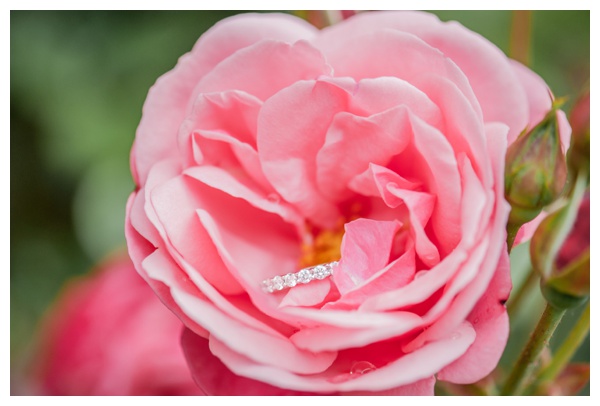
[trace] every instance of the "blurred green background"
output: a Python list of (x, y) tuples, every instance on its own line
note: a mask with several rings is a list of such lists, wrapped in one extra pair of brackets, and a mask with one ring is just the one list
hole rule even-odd
[[(179, 57), (190, 50), (199, 36), (217, 21), (235, 13), (231, 11), (117, 11), (11, 11), (10, 42), (10, 206), (11, 227), (10, 232), (10, 336), (11, 378), (19, 373), (31, 354), (31, 344), (39, 321), (68, 278), (88, 272), (94, 264), (125, 245), (123, 229), (126, 199), (134, 187), (129, 168), (129, 154), (147, 91), (159, 76), (172, 68)], [(532, 13), (531, 67), (546, 80), (556, 95), (575, 97), (589, 80), (590, 36), (590, 11), (536, 11)], [(456, 20), (487, 38), (508, 54), (512, 15), (511, 11), (435, 11), (442, 20)], [(502, 363), (510, 364), (542, 310), (541, 298), (535, 297), (518, 319), (512, 321), (513, 334)], [(527, 250), (521, 249), (513, 254), (515, 283), (519, 284), (523, 268), (527, 267)], [(559, 337), (564, 335), (579, 309), (574, 309), (562, 326)], [(589, 359), (589, 340), (576, 355), (580, 359)]]

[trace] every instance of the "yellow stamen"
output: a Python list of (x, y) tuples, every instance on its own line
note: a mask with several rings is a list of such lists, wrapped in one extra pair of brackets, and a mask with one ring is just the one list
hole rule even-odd
[(343, 223), (341, 225), (332, 230), (329, 229), (318, 231), (311, 243), (302, 245), (302, 255), (299, 262), (299, 267), (302, 268), (324, 263), (326, 263), (340, 259), (341, 255), (341, 244), (344, 233)]

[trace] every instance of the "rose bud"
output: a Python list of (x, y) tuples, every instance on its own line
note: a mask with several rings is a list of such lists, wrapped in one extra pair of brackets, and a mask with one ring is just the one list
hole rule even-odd
[(544, 207), (551, 203), (559, 197), (565, 185), (567, 172), (565, 157), (561, 147), (560, 136), (561, 120), (565, 120), (563, 112), (552, 108), (540, 123), (528, 132), (522, 134), (508, 149), (506, 158), (505, 179), (505, 196), (512, 208), (509, 218), (509, 223), (520, 225), (533, 220), (541, 211)]
[(573, 130), (572, 137), (572, 143), (569, 152), (568, 159), (569, 167), (576, 172), (580, 168), (589, 171), (590, 159), (590, 95), (589, 90), (577, 100), (570, 114), (570, 122)]
[(573, 307), (585, 301), (589, 297), (590, 275), (590, 204), (589, 194), (586, 194), (581, 202), (576, 212), (573, 201), (551, 214), (543, 220), (533, 236), (530, 247), (530, 251), (533, 269), (541, 276), (542, 291), (546, 299), (556, 307), (563, 308)]
[(547, 280), (542, 282), (542, 292), (547, 301), (556, 307), (561, 308), (569, 308), (577, 306), (588, 300), (590, 291), (590, 253), (588, 248), (587, 252), (567, 267), (554, 274)]
[(143, 279), (137, 274), (129, 258), (121, 255), (104, 263), (90, 275), (70, 282), (63, 291), (45, 319), (38, 337), (40, 344), (33, 361), (30, 394), (49, 396), (116, 396), (133, 395), (137, 396), (160, 395), (199, 395), (203, 394), (191, 378), (180, 344), (182, 322), (166, 309), (147, 286)]

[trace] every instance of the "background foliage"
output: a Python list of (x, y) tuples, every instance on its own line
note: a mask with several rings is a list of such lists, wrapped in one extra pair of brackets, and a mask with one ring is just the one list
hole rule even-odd
[[(10, 33), (10, 126), (10, 222), (10, 332), (11, 376), (17, 374), (31, 354), (30, 350), (40, 318), (59, 293), (65, 280), (90, 271), (95, 263), (125, 246), (124, 231), (125, 202), (134, 185), (129, 171), (129, 153), (147, 91), (159, 76), (173, 67), (178, 57), (189, 51), (199, 36), (217, 21), (235, 13), (231, 11), (158, 12), (154, 11), (12, 11)], [(532, 13), (531, 67), (545, 79), (557, 96), (569, 96), (572, 100), (589, 80), (590, 36), (590, 11), (536, 11)], [(456, 20), (487, 38), (508, 54), (512, 13), (508, 11), (435, 11), (442, 20)], [(502, 362), (507, 365), (512, 362), (540, 314), (543, 304), (539, 297), (533, 297), (525, 310), (511, 322), (512, 332), (508, 347)], [(519, 247), (512, 254), (514, 282), (519, 285), (522, 271), (527, 267), (527, 247)], [(577, 354), (576, 359), (589, 359), (589, 338)], [(568, 320), (561, 325), (557, 338), (562, 337), (569, 328)], [(580, 309), (570, 311), (574, 317)]]

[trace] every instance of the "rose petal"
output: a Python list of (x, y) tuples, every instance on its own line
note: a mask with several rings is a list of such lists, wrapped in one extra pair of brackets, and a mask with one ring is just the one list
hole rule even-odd
[(299, 81), (305, 80), (316, 79), (321, 75), (331, 75), (331, 69), (326, 63), (322, 54), (306, 41), (299, 41), (294, 44), (272, 40), (263, 40), (238, 51), (222, 61), (199, 81), (194, 92), (201, 93), (223, 92), (229, 90), (243, 91), (257, 97), (262, 100), (266, 100), (275, 93)]
[(256, 150), (256, 122), (259, 110), (262, 105), (261, 101), (255, 97), (240, 91), (230, 91), (219, 93), (201, 94), (195, 102), (192, 110), (180, 126), (178, 138), (178, 143), (181, 154), (187, 162), (187, 166), (198, 164), (215, 164), (223, 161), (223, 153), (219, 154), (214, 152), (228, 152), (222, 150), (227, 146), (225, 142), (213, 142), (207, 141), (201, 142), (202, 138), (198, 139), (194, 135), (204, 132), (220, 134), (224, 141), (230, 140), (227, 144), (247, 145), (252, 149)]
[[(503, 225), (506, 224), (509, 210), (508, 204), (503, 199), (495, 203), (494, 213), (490, 216), (492, 222), (488, 231), (457, 276), (448, 286), (444, 293), (424, 319), (437, 318), (436, 313), (442, 315), (435, 323), (406, 347), (407, 351), (420, 345), (429, 339), (438, 339), (445, 336), (466, 318), (473, 308), (478, 298), (482, 297), (489, 285), (490, 281), (494, 275), (503, 255), (507, 255), (507, 251), (503, 245), (506, 237), (506, 232)], [(505, 126), (501, 124), (489, 125), (488, 153), (492, 161), (492, 165), (501, 170), (493, 171), (496, 175), (495, 184), (497, 196), (502, 196), (499, 192), (504, 190), (504, 184), (502, 179), (506, 141), (504, 137), (493, 137), (494, 130), (503, 131)], [(486, 255), (478, 267), (478, 259), (483, 251)], [(474, 270), (470, 267), (474, 264), (478, 268)], [(456, 298), (450, 298), (456, 294)]]
[(210, 351), (208, 340), (195, 334), (187, 328), (182, 333), (181, 343), (190, 369), (193, 377), (197, 385), (209, 396), (290, 396), (307, 395), (311, 393), (289, 390), (280, 388), (234, 374)]
[[(197, 218), (195, 210), (202, 202), (210, 199), (204, 195), (201, 199), (198, 189), (184, 176), (179, 176), (153, 189), (150, 195), (150, 202), (157, 216), (157, 225), (164, 230), (163, 238), (189, 263), (212, 285), (226, 294), (235, 294), (243, 292), (243, 288), (227, 269), (218, 254), (210, 237)], [(217, 195), (219, 204), (223, 204), (224, 197)]]
[(479, 277), (478, 271), (484, 267), (484, 257), (487, 253), (489, 246), (489, 238), (486, 238), (471, 252), (466, 262), (462, 264), (460, 270), (453, 279), (447, 282), (441, 295), (423, 317), (425, 323), (434, 323), (425, 330), (414, 339), (407, 343), (401, 348), (406, 352), (411, 352), (420, 347), (428, 341), (440, 339), (447, 336), (466, 316), (462, 319), (457, 314), (460, 310), (462, 303), (457, 297), (460, 296), (463, 300), (468, 300), (467, 295), (461, 295), (471, 281), (483, 280), (485, 277)]
[(372, 275), (360, 285), (342, 294), (342, 297), (336, 301), (327, 303), (323, 308), (328, 309), (344, 309), (348, 310), (355, 309), (367, 299), (387, 291), (397, 289), (406, 285), (412, 280), (415, 274), (415, 255), (414, 244), (410, 243), (410, 245), (402, 255), (384, 268)]
[(455, 84), (447, 79), (436, 76), (430, 76), (421, 87), (427, 93), (428, 97), (437, 105), (441, 112), (444, 126), (442, 131), (455, 152), (455, 155), (466, 154), (472, 162), (478, 175), (485, 185), (490, 185), (492, 177), (489, 167), (485, 162), (479, 162), (482, 156), (486, 155), (486, 137), (483, 122), (477, 112), (471, 108), (469, 101)]
[[(338, 46), (340, 50), (348, 48), (347, 44), (355, 41), (357, 35), (386, 28), (414, 34), (432, 47), (441, 51), (450, 60), (454, 62), (467, 77), (475, 95), (469, 98), (472, 105), (480, 105), (485, 122), (501, 121), (510, 127), (509, 139), (514, 139), (526, 125), (529, 116), (527, 98), (507, 57), (494, 45), (479, 35), (465, 28), (455, 21), (443, 23), (434, 15), (421, 12), (370, 12), (360, 14), (350, 19), (323, 30), (316, 40), (327, 55), (329, 50)], [(353, 47), (353, 54), (359, 55), (374, 66), (386, 66), (389, 62), (379, 63), (371, 58), (366, 58), (362, 48)], [(416, 60), (413, 55), (399, 52), (393, 54), (411, 61)], [(435, 59), (430, 57), (427, 63), (416, 63), (416, 67), (429, 68)], [(381, 43), (380, 47), (386, 50), (398, 48)], [(338, 73), (340, 71), (334, 60), (332, 64)]]
[(376, 328), (356, 329), (341, 328), (327, 325), (303, 329), (291, 336), (290, 340), (299, 348), (315, 352), (324, 351), (336, 351), (349, 348), (356, 348), (393, 338), (398, 337), (419, 327), (423, 324), (421, 317), (409, 312), (395, 312), (393, 316), (394, 322), (387, 325)]
[(334, 282), (342, 295), (347, 292), (361, 285), (378, 271), (385, 267), (388, 263), (394, 238), (400, 227), (400, 223), (393, 221), (387, 222), (370, 220), (361, 218), (346, 224), (341, 250), (342, 258), (333, 275)]
[(203, 184), (217, 190), (224, 192), (233, 197), (242, 199), (254, 207), (262, 211), (279, 215), (285, 221), (296, 226), (297, 230), (303, 230), (304, 225), (304, 221), (292, 206), (272, 198), (272, 195), (265, 195), (261, 190), (257, 188), (250, 182), (245, 182), (241, 176), (236, 178), (233, 174), (217, 167), (207, 166), (189, 168), (183, 172), (185, 175), (197, 180)]
[(572, 130), (568, 120), (565, 113), (561, 110), (557, 110), (556, 114), (557, 116), (558, 127), (561, 144), (562, 150), (565, 155), (569, 148), (570, 144)]
[(329, 367), (336, 357), (336, 352), (327, 352), (313, 353), (298, 349), (285, 337), (253, 329), (216, 309), (213, 305), (183, 291), (172, 291), (173, 297), (177, 303), (190, 317), (195, 322), (206, 327), (209, 332), (209, 341), (217, 340), (226, 344), (228, 348), (240, 353), (257, 363), (286, 369), (292, 373), (315, 374), (323, 371)]
[(440, 260), (440, 255), (436, 246), (429, 238), (425, 232), (424, 226), (430, 218), (434, 204), (434, 197), (425, 193), (401, 189), (393, 184), (389, 184), (385, 186), (389, 193), (402, 201), (406, 207), (408, 211), (410, 226), (410, 233), (415, 245), (416, 252), (421, 260), (426, 266), (431, 267), (435, 266)]
[(234, 174), (245, 183), (253, 182), (264, 191), (274, 196), (275, 200), (280, 199), (269, 182), (264, 176), (257, 151), (251, 146), (223, 133), (214, 131), (202, 130), (193, 133), (191, 139), (194, 161), (202, 166), (216, 166), (227, 170), (232, 174)]
[(180, 291), (184, 291), (191, 295), (197, 294), (199, 298), (204, 296), (178, 266), (174, 264), (171, 258), (159, 249), (152, 254), (146, 257), (140, 265), (142, 271), (142, 275), (149, 284), (159, 295), (164, 304), (179, 317), (185, 324), (189, 328), (193, 329), (195, 333), (207, 337), (208, 333), (204, 327), (197, 323), (184, 312), (173, 296), (174, 292)]
[(476, 333), (476, 340), (463, 356), (440, 371), (437, 375), (438, 379), (460, 384), (466, 384), (478, 381), (492, 372), (497, 365), (507, 342), (509, 331), (509, 324), (508, 317), (504, 303), (508, 297), (512, 286), (510, 275), (510, 264), (507, 255), (503, 255), (485, 294), (478, 302), (468, 318), (469, 322), (473, 325)]
[[(431, 227), (438, 240), (437, 248), (442, 256), (446, 255), (454, 249), (460, 238), (460, 211), (459, 206), (461, 192), (460, 177), (455, 156), (451, 146), (443, 134), (438, 130), (428, 125), (417, 117), (411, 116), (411, 124), (413, 131), (413, 143), (406, 148), (404, 152), (395, 157), (388, 167), (408, 179), (416, 178), (422, 180), (426, 192), (436, 196), (436, 203), (431, 218)], [(429, 246), (428, 260), (429, 263), (434, 263), (435, 259)], [(413, 228), (415, 232), (419, 232), (418, 228)], [(416, 249), (419, 253), (419, 244)]]
[[(529, 114), (526, 126), (531, 129), (540, 122), (549, 110), (551, 109), (553, 96), (549, 88), (542, 78), (525, 66), (519, 62), (514, 60), (510, 60), (511, 67), (515, 73), (516, 77), (526, 93), (528, 105), (528, 110)], [(515, 140), (521, 131), (515, 133), (511, 132), (508, 142), (508, 146)], [(525, 125), (521, 130), (525, 130)]]
[(327, 133), (324, 145), (317, 155), (316, 163), (317, 169), (317, 184), (322, 194), (332, 201), (337, 202), (343, 201), (351, 195), (347, 187), (348, 182), (356, 175), (365, 171), (371, 163), (385, 166), (389, 161), (391, 157), (401, 152), (406, 146), (410, 140), (410, 129), (407, 118), (408, 112), (406, 106), (398, 106), (369, 117), (361, 117), (345, 112), (341, 112), (335, 115)]
[(466, 323), (458, 328), (449, 338), (428, 344), (416, 351), (406, 355), (382, 368), (378, 368), (368, 373), (360, 375), (356, 378), (337, 383), (329, 382), (324, 375), (299, 375), (291, 373), (287, 370), (275, 368), (262, 364), (256, 364), (248, 358), (232, 350), (217, 340), (211, 340), (211, 351), (230, 369), (237, 375), (249, 377), (279, 387), (303, 391), (309, 391), (321, 393), (332, 393), (338, 391), (356, 391), (360, 390), (379, 391), (386, 390), (414, 383), (429, 378), (439, 370), (442, 365), (447, 365), (462, 355), (472, 343), (475, 337), (474, 330)]
[(300, 39), (310, 39), (317, 33), (316, 29), (300, 19), (280, 14), (246, 14), (221, 21), (201, 36), (191, 52), (181, 57), (173, 70), (162, 76), (150, 90), (143, 108), (143, 115), (137, 130), (132, 156), (134, 178), (138, 185), (144, 184), (148, 173), (154, 163), (177, 155), (177, 147), (175, 135), (187, 112), (187, 105), (197, 98), (191, 94), (200, 79), (221, 61), (236, 51), (265, 38), (276, 38), (281, 41), (295, 42)]
[[(407, 107), (410, 112), (436, 128), (441, 129), (443, 120), (442, 113), (437, 105), (421, 90), (410, 83), (397, 77), (383, 76), (384, 77), (366, 78), (361, 80), (357, 83), (349, 77), (343, 79), (350, 79), (354, 83), (354, 87), (346, 89), (353, 95), (349, 105), (349, 112), (358, 115), (367, 116), (388, 110), (395, 107), (402, 106)], [(336, 83), (339, 79), (340, 78), (336, 78)]]
[[(172, 290), (195, 291), (195, 287), (201, 292), (200, 296), (211, 303), (226, 315), (245, 324), (250, 327), (274, 335), (287, 335), (293, 332), (291, 327), (266, 316), (257, 309), (248, 301), (244, 298), (240, 300), (239, 296), (225, 297), (211, 285), (192, 267), (176, 253), (172, 252), (168, 254), (159, 249), (145, 259), (142, 265), (146, 278), (152, 278), (157, 281), (161, 281)], [(175, 312), (183, 319), (188, 321), (187, 325), (193, 326), (194, 331), (202, 330), (184, 314), (181, 314), (181, 310), (178, 305), (174, 305)], [(194, 288), (186, 286), (192, 281)], [(207, 332), (204, 336), (208, 336)]]
[(286, 307), (281, 309), (290, 320), (290, 323), (299, 322), (302, 328), (309, 328), (326, 324), (343, 328), (372, 328), (374, 329), (383, 328), (397, 322), (393, 312), (377, 312), (363, 311), (351, 312), (336, 310), (320, 309), (296, 307)]
[(350, 392), (346, 395), (359, 396), (432, 396), (434, 393), (434, 388), (436, 381), (435, 377), (431, 377), (419, 381), (415, 383), (379, 392), (363, 391)]
[(144, 191), (142, 190), (137, 192), (133, 192), (129, 197), (127, 203), (125, 225), (125, 232), (128, 241), (132, 242), (127, 246), (129, 254), (136, 266), (148, 255), (152, 253), (160, 243), (160, 238), (155, 228), (149, 222), (147, 218), (144, 214), (143, 207), (145, 203), (144, 198)]
[(265, 175), (281, 196), (287, 201), (295, 205), (303, 215), (316, 224), (329, 228), (333, 227), (340, 216), (337, 207), (322, 196), (316, 184), (315, 160), (318, 151), (324, 143), (326, 133), (331, 120), (335, 114), (346, 109), (348, 93), (339, 87), (325, 81), (302, 81), (288, 87), (266, 101), (259, 115), (258, 126), (258, 151)]
[(327, 57), (337, 76), (348, 76), (357, 80), (387, 76), (400, 78), (419, 88), (426, 82), (426, 77), (431, 75), (445, 77), (455, 83), (470, 101), (473, 109), (479, 111), (479, 104), (472, 90), (468, 79), (454, 63), (441, 52), (414, 35), (396, 30), (378, 29), (369, 29), (337, 37), (334, 42), (327, 39), (333, 28), (325, 31), (315, 40), (317, 45)]
[[(353, 178), (349, 183), (350, 189), (359, 194), (367, 196), (373, 196), (382, 197), (386, 190), (385, 185), (392, 183), (402, 189), (411, 190), (416, 190), (421, 188), (421, 184), (416, 182), (410, 181), (387, 168), (374, 164), (370, 164), (368, 169)], [(393, 207), (397, 207), (397, 205), (388, 200), (388, 206)]]
[(317, 280), (305, 285), (300, 283), (286, 293), (285, 296), (279, 305), (279, 307), (292, 306), (314, 306), (322, 303), (332, 288), (329, 280)]

